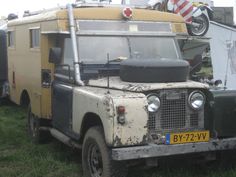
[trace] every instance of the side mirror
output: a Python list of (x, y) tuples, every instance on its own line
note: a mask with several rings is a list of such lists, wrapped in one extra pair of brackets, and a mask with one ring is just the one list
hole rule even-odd
[(61, 48), (55, 47), (54, 48), (50, 48), (49, 57), (49, 63), (58, 64), (62, 63), (61, 62), (62, 56), (62, 52)]

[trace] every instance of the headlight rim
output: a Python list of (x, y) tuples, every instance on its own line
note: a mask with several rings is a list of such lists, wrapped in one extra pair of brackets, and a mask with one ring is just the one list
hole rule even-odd
[[(189, 95), (188, 99), (188, 103), (190, 108), (196, 111), (201, 110), (203, 109), (206, 102), (206, 96), (205, 95), (202, 91), (198, 90), (194, 90), (196, 91), (192, 91)], [(202, 107), (196, 108), (193, 106), (192, 107), (191, 98), (192, 98), (194, 94), (195, 94), (198, 93), (202, 95), (203, 97), (203, 104), (200, 106)]]
[(154, 96), (158, 98), (159, 102), (159, 106), (156, 111), (151, 112), (150, 110), (149, 112), (149, 108), (148, 108), (150, 106), (150, 104), (148, 103), (148, 107), (147, 106), (148, 112), (152, 114), (156, 113), (160, 110), (161, 104), (161, 100), (159, 96), (160, 95), (158, 95), (154, 93), (151, 93), (147, 95), (147, 102), (148, 102), (150, 102), (148, 101), (149, 99), (149, 97)]

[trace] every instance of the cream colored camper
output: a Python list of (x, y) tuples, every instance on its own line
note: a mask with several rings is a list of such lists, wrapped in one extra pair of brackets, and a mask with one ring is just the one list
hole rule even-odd
[(138, 9), (120, 6), (96, 6), (82, 5), (72, 8), (69, 4), (67, 9), (54, 10), (12, 21), (8, 23), (8, 73), (10, 89), (10, 99), (16, 103), (29, 106), (28, 121), (29, 132), (34, 142), (40, 142), (44, 140), (44, 135), (48, 132), (61, 141), (73, 147), (82, 148), (82, 160), (85, 177), (124, 177), (126, 172), (126, 161), (141, 159), (152, 162), (159, 157), (200, 152), (233, 149), (236, 139), (220, 139), (210, 136), (211, 132), (204, 110), (208, 100), (208, 89), (206, 85), (194, 82), (188, 80), (189, 65), (182, 58), (176, 35), (187, 35), (186, 25), (181, 17), (177, 15), (144, 9)]

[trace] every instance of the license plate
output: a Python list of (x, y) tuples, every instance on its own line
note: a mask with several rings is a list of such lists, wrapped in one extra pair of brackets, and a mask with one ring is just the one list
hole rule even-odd
[(197, 132), (191, 132), (179, 133), (175, 133), (167, 134), (166, 137), (166, 144), (183, 144), (187, 143), (202, 142), (208, 142), (210, 137), (210, 135), (209, 131), (201, 131)]

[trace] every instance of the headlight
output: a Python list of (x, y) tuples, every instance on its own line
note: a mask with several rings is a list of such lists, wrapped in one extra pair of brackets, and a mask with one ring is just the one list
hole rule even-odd
[(195, 91), (191, 93), (189, 97), (189, 104), (191, 107), (192, 108), (195, 110), (199, 110), (202, 109), (205, 103), (205, 97), (203, 93), (199, 91)]
[(157, 112), (160, 107), (160, 103), (161, 105), (160, 100), (156, 95), (150, 95), (147, 97), (148, 103), (148, 111), (151, 113), (153, 113)]

